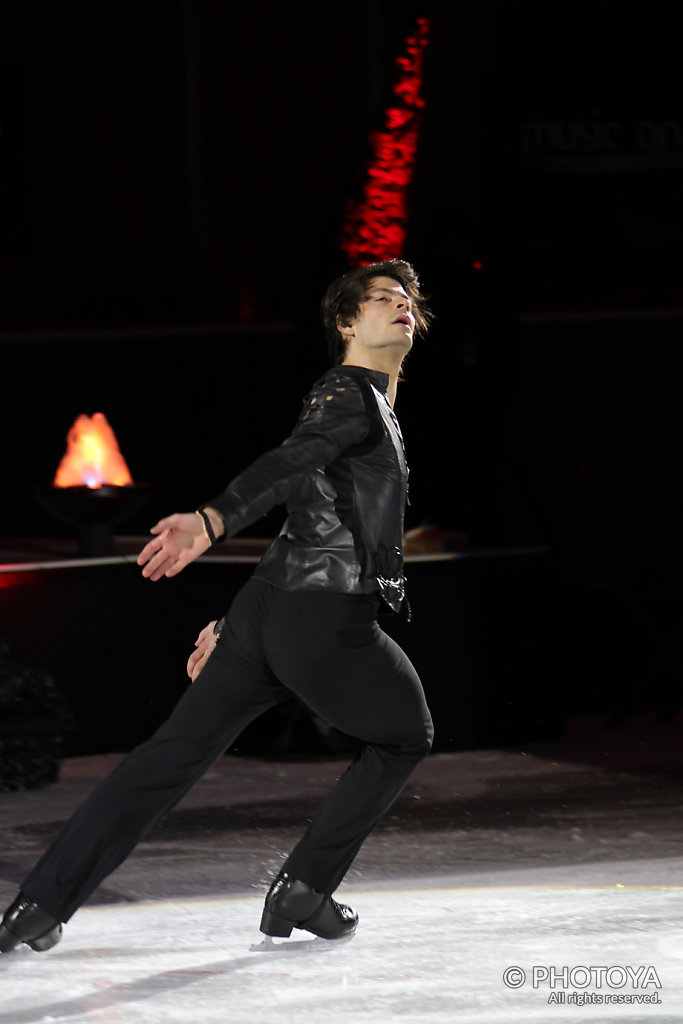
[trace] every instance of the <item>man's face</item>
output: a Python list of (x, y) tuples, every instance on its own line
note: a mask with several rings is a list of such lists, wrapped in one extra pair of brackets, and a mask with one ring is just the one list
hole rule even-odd
[(411, 309), (411, 302), (401, 283), (394, 278), (381, 276), (370, 280), (366, 301), (362, 302), (357, 316), (348, 327), (341, 326), (340, 329), (347, 340), (353, 339), (364, 348), (373, 349), (395, 346), (407, 353), (412, 346), (415, 321)]

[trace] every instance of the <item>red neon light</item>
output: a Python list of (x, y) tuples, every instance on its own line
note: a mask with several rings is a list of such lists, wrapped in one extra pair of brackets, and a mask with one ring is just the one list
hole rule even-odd
[(3, 571), (4, 572), (0, 572), (0, 590), (9, 589), (20, 584), (25, 581), (22, 579), (22, 574)]
[(423, 58), (429, 39), (429, 18), (418, 18), (415, 32), (406, 39), (405, 55), (396, 59), (398, 74), (393, 89), (394, 102), (385, 112), (383, 130), (372, 134), (371, 141), (372, 153), (362, 200), (349, 202), (341, 242), (350, 266), (360, 265), (401, 256), (408, 218), (407, 195), (413, 172), (424, 100), (421, 95)]

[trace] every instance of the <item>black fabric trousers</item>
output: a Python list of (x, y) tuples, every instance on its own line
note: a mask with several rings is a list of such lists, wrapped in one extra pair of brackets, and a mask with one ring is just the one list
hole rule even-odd
[(224, 631), (205, 667), (152, 738), (135, 749), (96, 788), (66, 824), (21, 887), (25, 895), (61, 921), (67, 921), (104, 878), (120, 864), (153, 824), (182, 798), (255, 717), (293, 693), (327, 723), (362, 741), (360, 752), (323, 801), (302, 838), (282, 866), (292, 876), (330, 895), (338, 886), (366, 836), (392, 804), (413, 770), (431, 748), (432, 723), (418, 676), (401, 648), (381, 630), (376, 620), (379, 597), (316, 591), (285, 591), (253, 578), (238, 593), (226, 617)]

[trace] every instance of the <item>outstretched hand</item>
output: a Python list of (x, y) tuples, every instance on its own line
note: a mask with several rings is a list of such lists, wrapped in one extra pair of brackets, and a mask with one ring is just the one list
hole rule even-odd
[(210, 547), (210, 543), (205, 534), (200, 517), (194, 513), (182, 513), (172, 515), (159, 521), (150, 531), (154, 536), (141, 551), (137, 559), (138, 565), (143, 566), (142, 575), (155, 581), (164, 576), (169, 577), (175, 576), (186, 566)]

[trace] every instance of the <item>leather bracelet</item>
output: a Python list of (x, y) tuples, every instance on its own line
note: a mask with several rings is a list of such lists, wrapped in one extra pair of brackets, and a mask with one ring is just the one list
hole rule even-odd
[(208, 514), (202, 509), (198, 509), (194, 512), (200, 517), (204, 533), (210, 544), (212, 547), (216, 542), (216, 537)]

